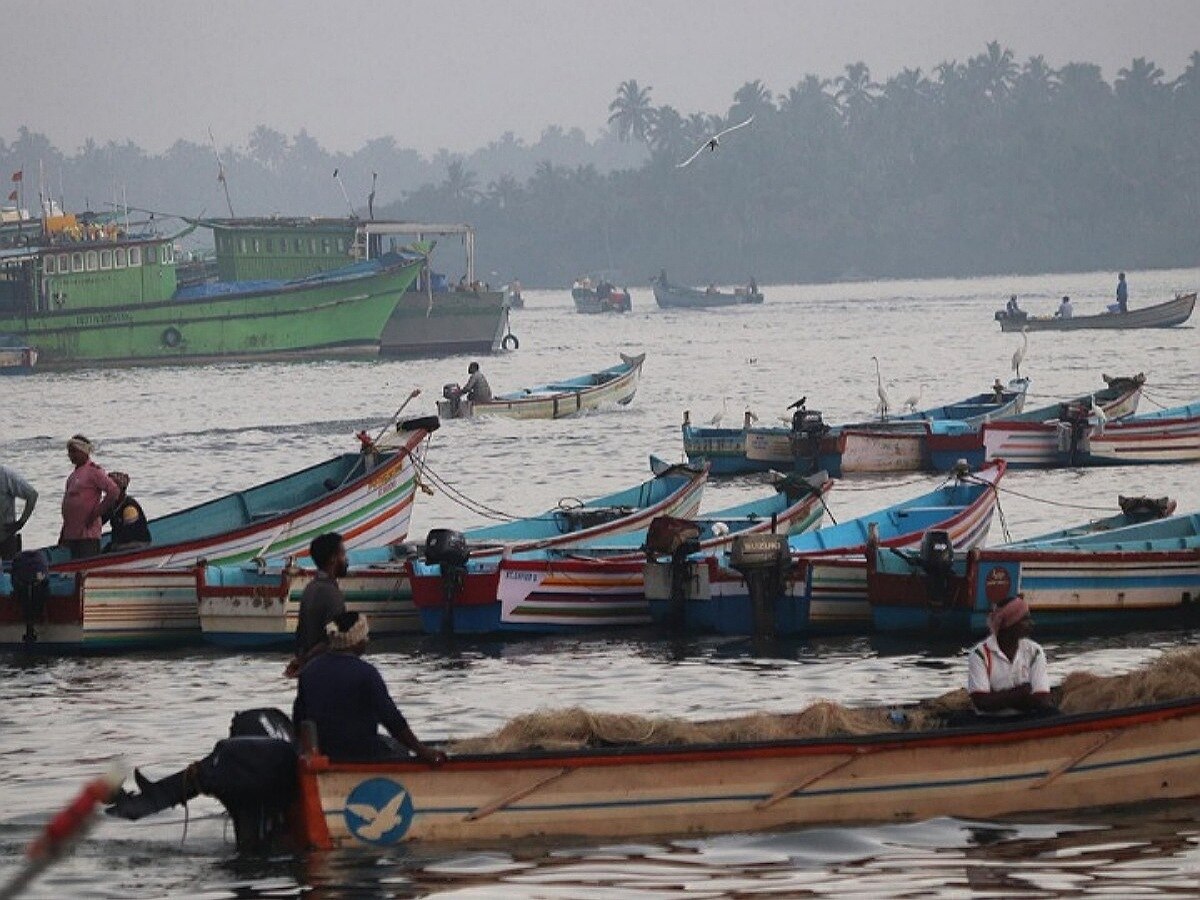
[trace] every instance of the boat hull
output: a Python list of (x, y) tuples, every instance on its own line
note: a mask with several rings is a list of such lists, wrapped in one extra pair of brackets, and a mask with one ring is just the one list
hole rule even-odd
[(36, 349), (29, 347), (16, 347), (12, 348), (0, 347), (0, 376), (17, 375), (27, 375), (33, 372), (37, 364), (39, 355)]
[(659, 308), (702, 309), (732, 306), (763, 304), (763, 293), (745, 294), (701, 291), (687, 288), (672, 286), (665, 288), (656, 284), (654, 288), (654, 296)]
[(1173, 418), (1142, 419), (1138, 416), (1128, 420), (1107, 423), (1103, 429), (1091, 422), (1082, 433), (1073, 434), (1069, 423), (998, 422), (985, 424), (981, 432), (987, 460), (1003, 458), (1014, 468), (1051, 468), (1180, 463), (1200, 460), (1200, 414)]
[(572, 292), (572, 297), (576, 311), (583, 314), (623, 313), (631, 311), (631, 299), (628, 291), (621, 291), (601, 297), (593, 290), (574, 288)]
[(95, 309), (61, 310), (19, 320), (0, 320), (0, 330), (17, 333), (40, 350), (42, 367), (59, 368), (88, 364), (111, 365), (197, 363), (236, 360), (272, 360), (311, 356), (345, 355), (372, 356), (378, 353), (380, 334), (404, 293), (418, 276), (422, 263), (418, 261), (362, 277), (291, 283), (278, 290), (256, 294), (107, 306)]
[[(744, 832), (800, 826), (912, 821), (950, 815), (975, 820), (1018, 814), (1089, 809), (1195, 797), (1200, 791), (1200, 702), (1189, 701), (1153, 707), (980, 729), (759, 744), (617, 749), (454, 758), (437, 768), (406, 761), (338, 765), (318, 756), (304, 756), (300, 768), (300, 797), (293, 824), (303, 843), (313, 848), (378, 847), (407, 842), (459, 842), (578, 837), (627, 839), (660, 835)], [(365, 805), (379, 810), (390, 803), (399, 810), (390, 829), (371, 826), (355, 812)]]
[(385, 356), (418, 357), (475, 353), (482, 354), (495, 352), (500, 349), (508, 321), (504, 292), (455, 292), (434, 294), (432, 306), (424, 293), (409, 291), (404, 294), (388, 319), (381, 335), (379, 353)]
[(1197, 293), (1190, 293), (1160, 304), (1133, 309), (1125, 313), (1108, 313), (1086, 316), (1074, 316), (1068, 319), (1031, 317), (1011, 319), (1004, 317), (998, 317), (1003, 332), (1038, 331), (1064, 331), (1098, 329), (1137, 329), (1171, 327), (1183, 324), (1192, 315), (1197, 297)]

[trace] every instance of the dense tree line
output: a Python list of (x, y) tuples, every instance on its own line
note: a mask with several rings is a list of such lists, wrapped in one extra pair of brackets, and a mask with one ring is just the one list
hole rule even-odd
[[(851, 63), (832, 81), (809, 75), (778, 94), (757, 80), (742, 85), (722, 113), (688, 113), (652, 102), (653, 89), (631, 80), (621, 84), (597, 140), (552, 126), (531, 146), (509, 134), (466, 156), (441, 151), (430, 159), (382, 137), (349, 154), (327, 152), (305, 130), (290, 138), (265, 126), (252, 133), (245, 147), (220, 151), (237, 214), (342, 214), (346, 206), (330, 174), (338, 168), (353, 202), (363, 213), (373, 171), (380, 177), (376, 216), (473, 222), (479, 231), (479, 271), (534, 284), (559, 285), (586, 271), (640, 284), (662, 267), (682, 282), (798, 281), (873, 276), (922, 276), (1200, 265), (1200, 50), (1173, 81), (1152, 61), (1136, 58), (1109, 83), (1093, 63), (1070, 63), (1056, 70), (1038, 56), (1018, 63), (1011, 51), (994, 42), (966, 62), (944, 61), (928, 73), (909, 68), (878, 84), (864, 62)], [(155, 156), (130, 143), (86, 144), (71, 155), (60, 152), (43, 136), (21, 129), (13, 143), (0, 142), (0, 166), (26, 170), (27, 205), (37, 205), (30, 184), (40, 160), (50, 194), (65, 193), (68, 206), (100, 208), (127, 193), (131, 205), (189, 213), (226, 214), (211, 146), (183, 141)], [(707, 135), (753, 114), (754, 123), (684, 170), (676, 167)]]
[[(469, 218), (479, 227), (482, 267), (531, 282), (562, 285), (581, 272), (609, 270), (625, 281), (641, 282), (664, 266), (678, 280), (740, 282), (753, 274), (761, 281), (819, 280), (861, 276), (922, 276), (1200, 265), (1200, 52), (1194, 53), (1185, 71), (1172, 82), (1148, 59), (1135, 59), (1108, 84), (1097, 65), (1073, 62), (1055, 71), (1040, 56), (1018, 63), (1012, 52), (995, 43), (965, 62), (943, 62), (929, 74), (909, 68), (878, 85), (863, 62), (852, 63), (832, 82), (809, 75), (778, 95), (756, 80), (742, 85), (723, 114), (684, 114), (669, 105), (654, 106), (651, 88), (629, 80), (619, 86), (609, 121), (623, 139), (648, 146), (651, 158), (641, 168), (603, 173), (591, 166), (569, 168), (544, 162), (527, 182), (505, 177), (484, 184), (459, 165), (442, 182), (421, 188), (387, 210), (396, 216)], [(684, 170), (675, 167), (708, 135), (753, 114), (754, 123)]]

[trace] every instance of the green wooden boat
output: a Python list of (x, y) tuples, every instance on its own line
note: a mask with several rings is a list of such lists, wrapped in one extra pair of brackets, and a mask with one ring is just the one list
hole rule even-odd
[(5, 225), (0, 231), (0, 333), (15, 334), (39, 351), (41, 365), (52, 367), (94, 364), (141, 364), (276, 359), (310, 356), (376, 355), (384, 325), (425, 264), (421, 254), (394, 253), (301, 278), (194, 285), (180, 290), (177, 284), (174, 240), (160, 235), (130, 232), (97, 217), (69, 215)]

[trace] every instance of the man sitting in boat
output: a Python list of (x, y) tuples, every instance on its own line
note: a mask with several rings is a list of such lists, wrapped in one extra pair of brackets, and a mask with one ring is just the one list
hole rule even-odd
[(1027, 314), (1018, 305), (1017, 295), (1013, 294), (1006, 304), (1006, 314), (1008, 318), (1025, 318)]
[(492, 396), (489, 383), (481, 371), (479, 362), (470, 362), (468, 369), (469, 376), (465, 385), (461, 388), (460, 396), (465, 396), (473, 403), (484, 403), (491, 402)]
[(1055, 318), (1070, 319), (1073, 315), (1073, 308), (1069, 296), (1063, 296), (1059, 307), (1055, 313)]
[(342, 535), (336, 532), (327, 532), (319, 535), (310, 542), (309, 554), (318, 572), (302, 592), (295, 641), (295, 656), (284, 672), (289, 677), (295, 677), (309, 660), (327, 648), (326, 626), (345, 611), (345, 598), (337, 580), (348, 573), (348, 561)]
[(989, 637), (971, 649), (969, 656), (967, 689), (975, 712), (978, 716), (993, 717), (1021, 715), (1034, 716), (1053, 714), (1057, 711), (1052, 703), (1045, 654), (1041, 646), (1031, 640), (1033, 622), (1028, 605), (1021, 595), (1016, 595), (991, 611), (988, 619)]
[[(293, 723), (313, 722), (316, 727), (318, 746), (323, 753), (336, 760), (370, 759), (396, 755), (404, 747), (421, 760), (435, 765), (445, 761), (446, 754), (428, 747), (418, 740), (392, 699), (378, 670), (361, 658), (368, 645), (369, 629), (366, 617), (356, 612), (345, 612), (330, 622), (326, 629), (330, 649), (310, 661), (301, 672), (293, 713)], [(388, 731), (395, 743), (378, 734), (380, 724)]]
[(145, 514), (139, 503), (128, 494), (129, 475), (122, 472), (112, 472), (109, 476), (118, 487), (120, 492), (116, 505), (111, 512), (104, 516), (104, 521), (111, 526), (110, 541), (106, 552), (121, 552), (139, 549), (150, 546), (152, 539)]

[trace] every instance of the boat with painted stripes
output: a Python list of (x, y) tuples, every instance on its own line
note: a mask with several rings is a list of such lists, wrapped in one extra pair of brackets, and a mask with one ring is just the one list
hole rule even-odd
[(609, 405), (627, 405), (634, 399), (646, 354), (631, 356), (621, 354), (621, 364), (594, 373), (493, 396), (492, 401), (474, 402), (455, 395), (457, 385), (447, 385), (438, 404), (439, 416), (444, 419), (465, 418), (484, 415), (523, 419), (557, 419)]
[(808, 478), (781, 477), (773, 495), (707, 513), (692, 519), (657, 519), (651, 527), (560, 550), (512, 554), (471, 566), (447, 613), (444, 583), (424, 582), (413, 596), (426, 632), (467, 634), (561, 632), (651, 623), (642, 577), (647, 554), (668, 557), (682, 546), (715, 553), (743, 534), (800, 534), (818, 525), (826, 511), (825, 498), (834, 483), (822, 474)]
[[(1055, 420), (1071, 414), (1072, 410), (1091, 410), (1098, 406), (1108, 422), (1126, 418), (1136, 413), (1144, 388), (1145, 374), (1139, 373), (1132, 376), (1101, 376), (1106, 385), (1103, 389), (1068, 400), (1003, 417), (1005, 423), (1042, 423)], [(968, 423), (944, 420), (932, 423), (928, 443), (930, 467), (936, 471), (949, 471), (962, 461), (974, 468), (982, 466), (988, 459), (983, 436), (982, 422)]]
[(1007, 387), (973, 395), (958, 402), (874, 420), (834, 426), (827, 425), (821, 413), (801, 406), (794, 415), (791, 428), (753, 426), (751, 413), (746, 414), (742, 429), (693, 426), (686, 411), (682, 428), (685, 453), (691, 463), (710, 462), (716, 474), (741, 474), (774, 470), (793, 470), (805, 473), (824, 471), (835, 477), (857, 473), (880, 473), (934, 470), (931, 437), (944, 422), (958, 429), (973, 430), (986, 421), (1004, 419), (1022, 413), (1029, 384), (1028, 379), (1015, 379)]
[(751, 743), (680, 746), (630, 746), (455, 756), (437, 768), (407, 759), (357, 763), (335, 762), (313, 750), (301, 755), (292, 831), (305, 846), (318, 849), (357, 847), (377, 850), (406, 842), (478, 842), (581, 837), (628, 839), (675, 834), (701, 835), (821, 825), (913, 821), (949, 815), (978, 820), (1011, 815), (1086, 810), (1200, 796), (1200, 698), (1140, 707), (1035, 720), (1005, 721), (967, 728)]
[(1082, 467), (1194, 462), (1200, 459), (1200, 400), (1189, 404), (1153, 412), (1134, 415), (1115, 421), (1097, 417), (1092, 411), (1084, 408), (1069, 409), (1059, 418), (1037, 422), (990, 422), (981, 427), (986, 460), (1004, 458), (1013, 468), (1033, 468)]
[(10, 573), (0, 574), (0, 647), (47, 652), (126, 649), (150, 645), (196, 642), (200, 639), (195, 566), (203, 560), (210, 564), (239, 564), (284, 553), (303, 560), (313, 537), (324, 531), (339, 530), (350, 548), (383, 547), (405, 540), (416, 488), (413, 458), (438, 422), (433, 416), (400, 423), (395, 434), (292, 474), (149, 522), (154, 542), (148, 547), (78, 560), (67, 560), (61, 547), (46, 550), (50, 568), (42, 601), (24, 605), (16, 594)]
[(938, 632), (964, 635), (985, 633), (987, 614), (992, 606), (1019, 592), (1029, 604), (1040, 631), (1141, 627), (1188, 628), (1200, 624), (1200, 514), (1156, 517), (1153, 508), (1142, 504), (1140, 515), (1125, 516), (1129, 524), (1087, 532), (1084, 527), (970, 552), (934, 565), (920, 557), (872, 548), (867, 550), (869, 593), (875, 630), (890, 632)]
[(854, 633), (871, 631), (871, 611), (868, 601), (865, 549), (871, 534), (885, 547), (916, 548), (930, 528), (944, 531), (955, 548), (966, 550), (984, 543), (997, 504), (997, 487), (1006, 469), (1002, 460), (972, 474), (959, 474), (928, 493), (849, 521), (789, 538), (787, 548), (788, 554), (777, 595), (770, 597), (765, 619), (757, 617), (746, 576), (733, 567), (730, 553), (694, 555), (681, 563), (646, 563), (645, 591), (654, 621), (689, 631), (750, 635), (765, 630), (777, 636), (819, 633)]
[[(707, 475), (703, 469), (661, 465), (653, 459), (654, 477), (634, 487), (584, 502), (569, 497), (554, 508), (524, 519), (466, 530), (461, 535), (472, 556), (468, 573), (463, 576), (473, 595), (479, 568), (494, 573), (500, 556), (564, 550), (592, 542), (619, 542), (626, 531), (642, 532), (656, 516), (689, 516), (698, 510)], [(293, 642), (303, 587), (316, 575), (312, 567), (295, 560), (282, 559), (260, 566), (234, 565), (205, 567), (198, 574), (200, 625), (205, 642), (236, 648), (285, 646)], [(348, 554), (349, 572), (339, 580), (348, 609), (369, 614), (373, 635), (420, 632), (422, 624), (414, 603), (414, 565), (417, 571), (415, 580), (429, 596), (443, 596), (442, 566), (425, 562), (400, 546), (353, 549)]]

